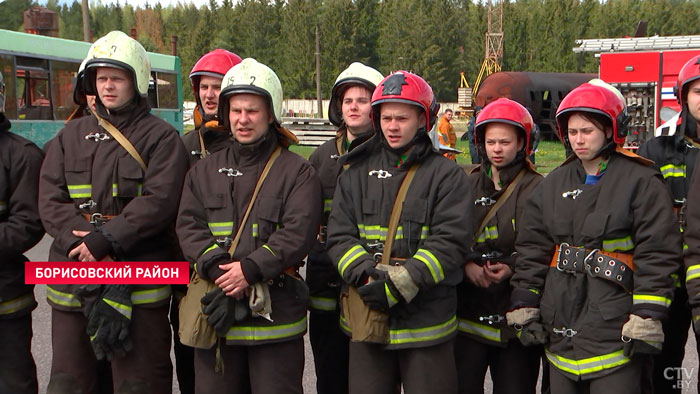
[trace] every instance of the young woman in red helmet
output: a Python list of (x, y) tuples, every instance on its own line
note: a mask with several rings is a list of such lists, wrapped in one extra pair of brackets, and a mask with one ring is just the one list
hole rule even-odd
[(514, 327), (523, 344), (545, 344), (545, 353), (549, 362), (551, 391), (558, 393), (641, 393), (641, 375), (649, 354), (659, 353), (664, 337), (660, 322), (667, 316), (673, 295), (672, 275), (679, 267), (682, 247), (680, 234), (669, 196), (659, 173), (652, 168), (647, 160), (620, 149), (626, 135), (626, 109), (620, 93), (600, 80), (577, 87), (561, 102), (557, 114), (560, 140), (575, 152), (565, 162), (546, 177), (528, 201), (516, 243), (517, 256), (512, 284), (511, 311), (506, 314), (508, 324)]
[(531, 153), (533, 120), (526, 108), (511, 99), (501, 98), (488, 104), (478, 115), (475, 126), (475, 144), (482, 159), (481, 165), (473, 170), (469, 176), (470, 184), (475, 192), (473, 203), (475, 212), (474, 221), (479, 227), (471, 243), (473, 251), (465, 266), (465, 279), (458, 287), (458, 310), (459, 332), (455, 349), (458, 371), (460, 393), (483, 393), (485, 373), (490, 368), (495, 393), (534, 393), (538, 377), (541, 347), (524, 347), (516, 338), (515, 331), (507, 326), (504, 317), (509, 305), (511, 289), (509, 283), (515, 260), (515, 241), (527, 198), (542, 179), (527, 158)]

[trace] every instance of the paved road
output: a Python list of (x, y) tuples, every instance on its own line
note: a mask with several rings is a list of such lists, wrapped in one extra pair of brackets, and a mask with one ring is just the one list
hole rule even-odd
[[(45, 286), (37, 286), (35, 293), (40, 306), (33, 312), (34, 336), (33, 351), (38, 370), (40, 393), (45, 393), (49, 378), (51, 359), (50, 308), (45, 300)], [(691, 382), (688, 387), (696, 388), (698, 377), (698, 356), (695, 350), (695, 341), (691, 331), (690, 339), (686, 347), (686, 358), (684, 362), (685, 375), (690, 377)], [(313, 358), (307, 335), (305, 339), (306, 343), (306, 363), (303, 381), (305, 394), (316, 394), (315, 383), (315, 371), (313, 363)], [(46, 261), (51, 240), (49, 237), (45, 237), (38, 245), (26, 254), (31, 261)], [(173, 384), (173, 393), (176, 394), (180, 392), (174, 379)], [(487, 379), (486, 386), (487, 392), (491, 392), (491, 382)], [(695, 389), (683, 389), (683, 393), (694, 393)]]

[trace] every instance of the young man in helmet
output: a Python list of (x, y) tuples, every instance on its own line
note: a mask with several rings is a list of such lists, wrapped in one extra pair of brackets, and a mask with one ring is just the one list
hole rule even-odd
[(31, 352), (32, 324), (31, 312), (37, 305), (33, 291), (34, 286), (24, 284), (24, 262), (28, 260), (23, 254), (37, 243), (42, 238), (44, 231), (39, 216), (37, 203), (38, 187), (37, 181), (43, 156), (38, 147), (31, 142), (9, 131), (11, 126), (10, 122), (5, 116), (5, 86), (2, 73), (0, 73), (0, 253), (2, 264), (0, 272), (0, 334), (3, 338), (2, 353), (0, 357), (0, 391), (21, 394), (34, 394), (38, 392), (36, 366)]
[[(682, 151), (687, 155), (681, 163), (687, 163), (684, 181), (693, 180), (688, 187), (686, 223), (682, 223), (685, 229), (683, 233), (687, 247), (684, 257), (684, 269), (681, 276), (686, 278), (682, 283), (687, 288), (687, 292), (682, 298), (679, 294), (679, 299), (688, 299), (692, 315), (692, 320), (697, 342), (700, 336), (700, 274), (700, 212), (697, 207), (700, 196), (700, 182), (697, 175), (691, 177), (691, 173), (698, 165), (697, 159), (700, 124), (700, 56), (696, 56), (686, 63), (679, 75), (677, 94), (682, 107), (680, 118), (682, 123), (675, 128), (686, 138), (687, 143)], [(681, 365), (685, 341), (685, 335), (677, 340), (678, 357), (673, 360), (677, 363), (667, 365), (672, 366)], [(682, 327), (668, 325), (667, 335), (682, 335), (679, 331)], [(687, 315), (683, 315), (683, 321), (679, 316), (677, 325), (690, 320)], [(687, 334), (687, 324), (683, 325), (686, 329), (683, 334)], [(676, 382), (672, 381), (667, 383), (667, 387)], [(696, 158), (694, 162), (690, 162), (691, 156)], [(686, 305), (678, 305), (679, 309)], [(672, 178), (666, 178), (668, 182)], [(655, 386), (656, 382), (660, 379), (655, 379)], [(654, 141), (663, 137), (658, 137)], [(678, 301), (674, 301), (675, 306)]]
[(332, 90), (328, 112), (330, 121), (338, 127), (336, 137), (324, 143), (308, 158), (318, 173), (321, 180), (324, 203), (324, 213), (318, 240), (309, 253), (307, 269), (307, 280), (310, 290), (310, 340), (313, 352), (317, 381), (317, 390), (319, 394), (348, 393), (348, 339), (339, 326), (340, 311), (338, 302), (342, 280), (326, 251), (327, 222), (338, 177), (344, 168), (339, 162), (341, 156), (351, 151), (374, 135), (371, 117), (371, 97), (376, 85), (384, 78), (380, 72), (359, 62), (354, 62), (337, 77)]
[(477, 234), (471, 242), (472, 252), (465, 266), (465, 279), (458, 287), (458, 310), (459, 332), (455, 350), (458, 372), (460, 393), (483, 393), (486, 370), (490, 370), (495, 392), (516, 394), (535, 393), (538, 376), (541, 347), (524, 347), (515, 336), (515, 331), (508, 327), (504, 317), (510, 303), (510, 281), (515, 261), (515, 242), (526, 200), (542, 179), (528, 159), (533, 141), (532, 131), (534, 123), (525, 106), (506, 98), (501, 98), (488, 104), (480, 113), (475, 124), (475, 144), (482, 158), (482, 164), (470, 172), (469, 181), (474, 191), (475, 222), (480, 224)]
[(626, 134), (627, 113), (622, 96), (615, 88), (595, 79), (572, 90), (560, 104), (556, 117), (562, 142), (571, 146), (574, 154), (547, 176), (533, 192), (527, 202), (517, 237), (515, 273), (512, 278), (511, 311), (506, 314), (508, 324), (516, 329), (518, 337), (524, 345), (546, 344), (546, 356), (549, 362), (551, 391), (558, 393), (641, 393), (642, 372), (649, 361), (648, 355), (661, 351), (664, 335), (660, 322), (668, 316), (673, 293), (671, 274), (679, 268), (682, 245), (668, 192), (659, 173), (651, 167), (649, 161), (622, 149)]
[[(150, 114), (147, 99), (150, 65), (146, 52), (140, 44), (122, 32), (114, 31), (96, 41), (88, 52), (84, 80), (85, 94), (97, 96), (94, 115), (102, 120), (97, 128), (93, 116), (72, 120), (50, 143), (40, 176), (40, 214), (47, 231), (54, 239), (49, 256), (50, 261), (172, 261), (175, 240), (167, 233), (176, 216), (176, 207), (187, 166), (184, 148), (176, 130), (164, 121)], [(104, 285), (100, 286), (48, 285), (47, 297), (52, 309), (53, 358), (48, 393), (94, 392), (97, 384), (96, 359), (111, 359), (114, 391), (128, 393), (170, 393), (172, 389), (172, 368), (170, 360), (170, 330), (168, 318), (171, 291), (168, 285)], [(115, 138), (119, 131), (135, 149), (131, 151)]]
[[(420, 76), (401, 70), (385, 78), (376, 88), (372, 97), (372, 119), (377, 134), (345, 156), (342, 163), (350, 166), (339, 176), (328, 226), (328, 253), (346, 284), (346, 294), (355, 289), (368, 308), (388, 314), (388, 331), (385, 338), (375, 339), (381, 343), (361, 342), (358, 333), (366, 328), (364, 322), (350, 320), (343, 306), (343, 323), (350, 332), (349, 393), (396, 393), (401, 384), (405, 393), (456, 393), (457, 381), (454, 353), (454, 344), (457, 328), (456, 315), (456, 286), (461, 280), (461, 270), (466, 254), (465, 240), (471, 237), (472, 204), (465, 174), (458, 166), (435, 151), (428, 134), (435, 121), (437, 109), (431, 87)], [(401, 215), (397, 219), (393, 247), (384, 247), (393, 226), (389, 225), (398, 191), (407, 174), (416, 174), (406, 192)], [(391, 261), (391, 265), (378, 263), (382, 260)]]
[[(438, 121), (438, 132), (439, 140), (440, 144), (454, 148), (456, 147), (456, 142), (457, 140), (453, 125), (450, 122), (454, 112), (450, 109), (446, 109), (444, 113), (442, 118)], [(456, 153), (445, 153), (444, 156), (456, 162)]]
[[(320, 182), (312, 165), (286, 148), (296, 137), (279, 125), (282, 109), (282, 88), (275, 71), (249, 57), (229, 70), (224, 77), (219, 102), (219, 119), (232, 133), (234, 141), (230, 146), (197, 163), (187, 175), (181, 201), (176, 231), (185, 257), (194, 264), (200, 277), (219, 286), (202, 297), (203, 311), (219, 337), (219, 343), (210, 349), (195, 349), (196, 392), (200, 394), (219, 393), (280, 393), (301, 393), (304, 362), (304, 335), (307, 325), (308, 289), (295, 271), (315, 241), (322, 212)], [(258, 301), (264, 308), (255, 307)], [(233, 242), (234, 250), (229, 254)]]
[(197, 105), (194, 110), (193, 114), (195, 129), (182, 137), (189, 156), (190, 165), (194, 164), (197, 160), (226, 147), (231, 144), (231, 135), (230, 130), (226, 130), (218, 123), (218, 103), (222, 80), (226, 72), (241, 61), (238, 55), (223, 49), (216, 49), (201, 57), (193, 67), (190, 75), (190, 79)]
[[(688, 193), (695, 168), (700, 146), (699, 124), (700, 120), (700, 107), (697, 100), (697, 91), (700, 85), (700, 56), (695, 56), (684, 65), (679, 73), (675, 91), (681, 109), (676, 123), (664, 125), (656, 137), (643, 144), (637, 153), (654, 161), (654, 167), (660, 171), (672, 195), (674, 209), (677, 214), (679, 225), (684, 236), (688, 236), (686, 225), (686, 208), (691, 205)], [(691, 319), (691, 312), (688, 306), (688, 294), (696, 294), (685, 290), (688, 284), (684, 268), (673, 274), (676, 282), (675, 300), (671, 306), (669, 319), (664, 322), (665, 341), (662, 353), (654, 358), (653, 385), (654, 393), (663, 393), (680, 392), (676, 379), (667, 379), (665, 372), (668, 368), (681, 368), (684, 356), (690, 322), (698, 319)]]

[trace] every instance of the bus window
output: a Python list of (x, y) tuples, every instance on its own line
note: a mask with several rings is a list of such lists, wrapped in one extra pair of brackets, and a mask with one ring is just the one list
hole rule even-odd
[(46, 60), (23, 57), (17, 57), (17, 67), (16, 72), (18, 92), (17, 102), (18, 110), (18, 118), (21, 120), (52, 120), (53, 116), (51, 108), (50, 90), (49, 83), (49, 74)]
[(158, 72), (156, 73), (158, 106), (160, 108), (175, 109), (179, 109), (177, 86), (177, 74)]
[(148, 98), (147, 96), (149, 106), (152, 108), (158, 108), (158, 100), (157, 93), (155, 85), (155, 72), (154, 74), (152, 71), (150, 81), (149, 79)]
[(74, 109), (75, 105), (73, 99), (74, 82), (77, 75), (77, 70), (80, 65), (76, 63), (57, 61), (51, 61), (51, 89), (54, 115), (54, 119), (59, 120), (63, 120), (67, 119)]
[(0, 55), (0, 71), (3, 74), (5, 86), (5, 116), (9, 119), (17, 119), (17, 108), (15, 80), (12, 76), (14, 75), (14, 61), (12, 56), (8, 55)]

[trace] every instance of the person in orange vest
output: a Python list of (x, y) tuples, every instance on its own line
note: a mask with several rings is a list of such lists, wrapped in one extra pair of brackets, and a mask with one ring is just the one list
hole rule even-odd
[[(457, 140), (453, 125), (452, 126), (450, 122), (454, 112), (450, 109), (446, 109), (443, 115), (438, 124), (438, 130), (439, 142), (444, 145), (454, 148), (456, 147), (456, 142)], [(456, 153), (444, 153), (444, 156), (456, 162)]]

